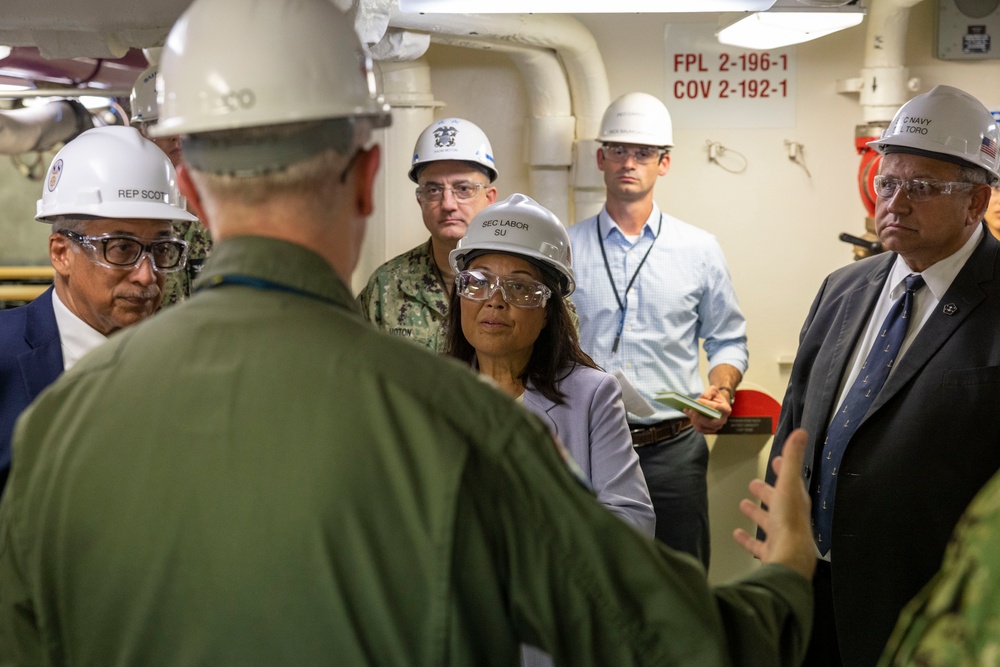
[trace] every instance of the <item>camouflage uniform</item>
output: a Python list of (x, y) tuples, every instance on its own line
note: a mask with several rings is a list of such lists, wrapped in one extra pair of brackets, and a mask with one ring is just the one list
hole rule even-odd
[(212, 248), (212, 240), (208, 229), (198, 221), (179, 221), (174, 223), (174, 228), (177, 235), (188, 243), (188, 255), (187, 264), (184, 270), (166, 274), (164, 288), (164, 295), (160, 309), (187, 299), (191, 294), (191, 286), (201, 269)]
[[(967, 665), (1000, 665), (1000, 525), (1000, 475), (996, 475), (980, 492), (962, 517), (946, 551), (941, 571), (904, 609), (879, 664), (883, 666), (921, 665), (929, 667)], [(905, 565), (905, 554), (900, 564)]]
[(386, 262), (375, 271), (358, 297), (359, 304), (366, 318), (386, 333), (407, 338), (441, 354), (445, 346), (445, 337), (449, 299), (431, 253), (431, 242), (429, 241)]

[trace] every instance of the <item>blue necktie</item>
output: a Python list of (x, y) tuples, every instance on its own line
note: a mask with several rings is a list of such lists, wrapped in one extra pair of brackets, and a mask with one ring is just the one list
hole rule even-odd
[(905, 337), (913, 304), (914, 293), (925, 284), (922, 276), (912, 274), (905, 278), (905, 293), (893, 304), (882, 325), (880, 334), (876, 339), (858, 375), (830, 424), (823, 446), (819, 476), (814, 493), (813, 506), (814, 539), (821, 554), (826, 555), (831, 547), (832, 518), (837, 484), (837, 471), (848, 443), (889, 375)]

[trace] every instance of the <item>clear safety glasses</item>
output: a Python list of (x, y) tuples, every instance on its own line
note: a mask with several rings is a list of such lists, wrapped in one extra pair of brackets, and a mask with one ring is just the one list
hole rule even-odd
[(470, 181), (466, 181), (447, 186), (432, 183), (416, 188), (416, 194), (419, 201), (424, 202), (439, 202), (443, 200), (445, 192), (449, 190), (452, 192), (454, 199), (462, 201), (472, 199), (486, 186), (484, 184)]
[(627, 146), (619, 144), (606, 144), (602, 146), (602, 151), (605, 159), (618, 163), (625, 163), (630, 156), (637, 164), (648, 164), (652, 162), (658, 162), (665, 153), (661, 148), (645, 146)]
[(185, 241), (174, 238), (167, 238), (146, 243), (134, 237), (130, 236), (108, 234), (96, 236), (85, 236), (72, 231), (60, 230), (61, 234), (72, 240), (91, 253), (93, 261), (109, 268), (120, 268), (135, 269), (139, 264), (143, 256), (148, 254), (155, 269), (159, 271), (172, 272), (182, 269), (186, 262), (188, 246)]
[(544, 307), (552, 292), (548, 287), (532, 279), (519, 276), (499, 276), (487, 271), (479, 270), (459, 272), (456, 277), (456, 291), (463, 298), (478, 301), (487, 301), (499, 289), (505, 302), (513, 306), (524, 308), (535, 308)]
[(903, 181), (894, 177), (879, 175), (874, 177), (874, 188), (878, 198), (891, 199), (901, 187), (909, 201), (914, 202), (923, 202), (944, 195), (967, 191), (975, 186), (975, 183), (942, 181), (934, 179), (913, 179)]

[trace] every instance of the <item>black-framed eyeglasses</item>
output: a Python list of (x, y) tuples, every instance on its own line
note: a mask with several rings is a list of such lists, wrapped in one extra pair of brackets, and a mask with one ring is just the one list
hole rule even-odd
[(416, 194), (419, 201), (424, 202), (439, 202), (443, 200), (445, 192), (450, 190), (456, 200), (464, 201), (474, 198), (483, 189), (488, 186), (481, 183), (470, 181), (465, 181), (446, 186), (434, 183), (424, 185), (416, 189)]
[(94, 236), (86, 236), (69, 230), (60, 230), (59, 233), (74, 241), (83, 248), (91, 252), (93, 261), (106, 267), (120, 269), (125, 268), (132, 269), (138, 266), (143, 256), (148, 255), (155, 269), (159, 271), (170, 272), (181, 270), (186, 264), (188, 246), (185, 241), (175, 238), (165, 238), (146, 243), (132, 236), (109, 234)]
[(489, 300), (499, 288), (505, 303), (522, 308), (543, 308), (552, 294), (550, 289), (541, 283), (530, 278), (514, 275), (500, 276), (484, 270), (467, 270), (459, 272), (456, 276), (456, 292), (463, 298), (479, 301)]
[(944, 181), (933, 179), (919, 179), (901, 180), (892, 176), (877, 175), (874, 179), (874, 189), (877, 196), (886, 199), (891, 199), (901, 187), (909, 201), (914, 202), (920, 202), (929, 200), (940, 196), (953, 194), (967, 191), (977, 185), (972, 183)]
[(652, 162), (659, 162), (666, 153), (664, 149), (658, 147), (644, 146), (627, 146), (620, 144), (604, 144), (601, 149), (605, 159), (618, 163), (625, 163), (630, 156), (638, 164), (648, 164)]

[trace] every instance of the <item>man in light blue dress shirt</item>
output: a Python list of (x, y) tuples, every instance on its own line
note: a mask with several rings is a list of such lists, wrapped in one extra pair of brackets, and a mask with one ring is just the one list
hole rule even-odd
[[(656, 512), (656, 537), (671, 547), (694, 555), (708, 568), (710, 556), (707, 487), (708, 448), (703, 434), (716, 433), (728, 419), (735, 390), (748, 366), (745, 320), (739, 307), (722, 250), (712, 235), (661, 212), (653, 200), (653, 185), (669, 170), (672, 127), (668, 111), (659, 99), (644, 93), (629, 93), (611, 103), (602, 120), (596, 163), (603, 174), (608, 197), (600, 215), (581, 221), (569, 229), (578, 281), (574, 300), (580, 320), (581, 346), (608, 372), (621, 371), (646, 400), (667, 389), (695, 398), (722, 413), (715, 420), (688, 409), (683, 413), (655, 402), (658, 411), (647, 418), (629, 414), (632, 437)], [(699, 374), (699, 340), (703, 343), (709, 364), (707, 389)]]

